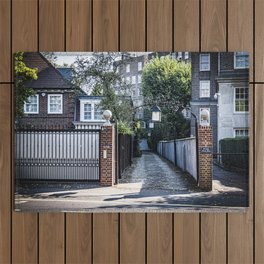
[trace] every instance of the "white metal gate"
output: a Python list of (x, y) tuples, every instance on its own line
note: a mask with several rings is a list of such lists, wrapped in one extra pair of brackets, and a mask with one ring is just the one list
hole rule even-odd
[(49, 180), (62, 180), (66, 181), (71, 180), (89, 180), (98, 181), (100, 177), (99, 172), (100, 160), (99, 156), (100, 134), (100, 130), (75, 130), (73, 131), (16, 131), (15, 136), (15, 155), (16, 179)]

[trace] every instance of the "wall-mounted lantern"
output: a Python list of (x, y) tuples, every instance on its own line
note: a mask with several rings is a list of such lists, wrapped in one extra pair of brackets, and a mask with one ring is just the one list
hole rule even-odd
[(210, 109), (206, 108), (201, 108), (200, 111), (200, 125), (203, 126), (210, 126)]
[(161, 111), (159, 107), (158, 106), (154, 106), (152, 109), (152, 121), (160, 122), (161, 120)]
[(153, 122), (149, 122), (149, 128), (153, 129), (154, 127), (154, 123)]

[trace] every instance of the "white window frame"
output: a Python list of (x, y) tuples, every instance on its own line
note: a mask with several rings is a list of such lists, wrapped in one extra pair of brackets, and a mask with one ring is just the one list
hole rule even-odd
[(131, 84), (131, 80), (130, 76), (127, 76), (126, 79), (126, 84)]
[(140, 85), (142, 81), (142, 76), (140, 75), (138, 75), (137, 81)]
[(237, 62), (236, 58), (238, 57), (236, 57), (238, 53), (244, 53), (244, 55), (249, 54), (246, 52), (234, 52), (234, 69), (248, 69), (249, 68), (249, 62), (248, 60), (248, 65), (246, 66), (244, 66), (240, 67), (236, 65), (237, 63), (235, 62)]
[[(244, 89), (250, 89), (247, 87), (234, 87), (233, 96), (233, 97), (234, 113), (236, 114), (240, 114), (249, 113), (249, 109), (248, 111), (237, 111), (236, 108), (236, 90), (239, 89), (243, 88)], [(248, 110), (249, 108), (249, 98), (247, 99), (248, 103)]]
[[(102, 118), (103, 119), (95, 119), (95, 105), (99, 105), (100, 104), (100, 100), (81, 100), (80, 103), (80, 121), (83, 122), (103, 122), (106, 121)], [(91, 119), (84, 119), (84, 105), (87, 104), (91, 104)]]
[(184, 55), (184, 59), (189, 59), (189, 52), (185, 52)]
[(138, 71), (142, 71), (143, 67), (143, 62), (138, 62)]
[(130, 64), (127, 64), (126, 67), (126, 73), (129, 73), (130, 71)]
[[(210, 80), (200, 80), (199, 85), (199, 97), (202, 98), (210, 98)], [(209, 85), (209, 95), (207, 96), (203, 96), (201, 92), (202, 91), (201, 87), (203, 83), (208, 83)]]
[[(48, 114), (63, 114), (63, 94), (48, 94)], [(51, 112), (50, 109), (50, 98), (53, 96), (59, 96), (61, 99), (61, 111), (57, 112)]]
[(134, 74), (132, 77), (132, 84), (136, 84), (136, 76)]
[[(236, 131), (248, 131), (248, 137), (249, 135), (249, 128), (247, 127), (243, 128), (234, 128), (233, 132), (234, 130), (234, 138), (238, 137), (240, 136), (236, 136)], [(245, 135), (242, 137), (246, 137), (246, 135)]]
[[(210, 71), (210, 61), (211, 57), (210, 59), (210, 53), (202, 53), (201, 55), (200, 53), (199, 60), (199, 67), (200, 71)], [(201, 67), (202, 63), (201, 64), (202, 60), (201, 57), (203, 56), (208, 56), (209, 60), (208, 58), (208, 67), (206, 69), (202, 69)]]
[(35, 112), (30, 112), (26, 111), (26, 104), (29, 102), (25, 102), (24, 105), (24, 113), (27, 114), (39, 114), (39, 95), (37, 94), (31, 96), (36, 96), (37, 98), (37, 111)]

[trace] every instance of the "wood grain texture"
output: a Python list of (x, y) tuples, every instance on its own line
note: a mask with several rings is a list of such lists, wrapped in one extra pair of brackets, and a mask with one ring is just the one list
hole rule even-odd
[(92, 40), (91, 36), (92, 30), (92, 0), (66, 0), (66, 51), (90, 51), (92, 47)]
[(255, 2), (255, 81), (258, 82), (264, 82), (264, 74), (263, 76), (264, 68), (264, 54), (263, 50), (264, 38), (264, 18), (263, 14), (264, 6), (264, 1), (260, 0), (254, 0)]
[(169, 263), (173, 262), (172, 257), (172, 213), (161, 213), (157, 214), (153, 213), (149, 213), (147, 216), (147, 263)]
[(119, 36), (118, 31), (118, 0), (107, 0), (109, 1), (101, 0), (97, 0), (93, 2), (93, 47), (93, 51), (118, 51), (118, 45), (119, 41), (118, 40)]
[(226, 1), (220, 0), (201, 0), (201, 51), (225, 51), (226, 43)]
[(11, 263), (11, 236), (10, 232), (11, 228), (11, 170), (11, 152), (10, 154), (11, 148), (11, 129), (10, 125), (11, 119), (11, 85), (5, 84), (0, 84), (0, 149), (0, 184), (1, 188), (0, 195), (0, 263)]
[(228, 5), (228, 51), (246, 51), (250, 52), (250, 81), (253, 81), (253, 1), (243, 0), (229, 0)]
[(0, 67), (0, 82), (9, 82), (11, 77), (10, 67), (11, 65), (10, 57), (11, 47), (10, 37), (11, 33), (11, 15), (10, 17), (11, 9), (11, 1), (9, 0), (1, 0), (0, 3), (0, 28), (1, 26), (0, 33), (0, 56), (1, 60)]
[(120, 47), (121, 51), (144, 51), (145, 49), (145, 0), (121, 0), (120, 3)]
[(263, 102), (264, 94), (264, 84), (260, 84), (255, 86), (255, 119), (257, 120), (255, 123), (255, 184), (255, 263), (264, 263), (264, 252), (263, 248), (264, 242), (264, 229), (263, 225), (264, 221), (264, 200), (263, 196), (264, 184), (264, 179), (263, 175), (264, 169), (264, 156), (263, 152), (264, 148), (263, 134), (264, 128), (263, 116), (264, 112), (264, 106)]
[(65, 221), (64, 223), (64, 214), (60, 213), (40, 213), (39, 218), (39, 264), (46, 264), (48, 263), (53, 264), (57, 264), (64, 263), (64, 255), (65, 251), (64, 244), (65, 235), (64, 230)]
[(182, 214), (174, 214), (174, 263), (180, 264), (184, 263), (188, 264), (199, 263), (199, 238), (200, 240), (199, 233), (199, 214), (180, 213)]
[(173, 48), (172, 42), (173, 38), (172, 23), (173, 25), (172, 17), (173, 9), (172, 0), (147, 0), (147, 51), (171, 51)]
[(146, 240), (145, 233), (145, 223), (146, 215), (141, 213), (142, 214), (137, 214), (133, 213), (131, 214), (127, 214), (123, 213), (120, 217), (120, 262), (123, 263), (138, 263), (138, 264), (146, 262), (145, 257), (145, 244)]
[(195, 0), (174, 0), (174, 50), (179, 51), (199, 51), (199, 1)]
[(12, 235), (13, 239), (12, 240), (12, 259), (13, 263), (21, 263), (29, 264), (38, 262), (38, 221), (36, 213), (13, 213), (16, 215), (13, 219), (12, 226), (13, 226)]
[(201, 263), (226, 263), (226, 215), (222, 213), (221, 214), (209, 213), (211, 214), (202, 213), (201, 216)]
[(66, 257), (67, 263), (90, 263), (92, 260), (92, 253), (91, 251), (92, 247), (92, 227), (91, 214), (83, 213), (77, 214), (68, 213), (66, 216)]
[(93, 216), (93, 263), (117, 263), (118, 261), (118, 222), (118, 214), (107, 213), (99, 214), (95, 213)]
[[(250, 207), (246, 214), (228, 214), (228, 263), (253, 263), (253, 187), (253, 179), (254, 175), (253, 162), (253, 143), (254, 139), (253, 128), (253, 95), (254, 97), (253, 88), (251, 84), (250, 89), (250, 143), (250, 162), (249, 185), (249, 195)], [(253, 1), (241, 0), (229, 0), (228, 7), (228, 49), (231, 51), (250, 51), (250, 80), (253, 81), (253, 6)]]
[(39, 47), (41, 51), (63, 51), (64, 49), (65, 40), (64, 9), (64, 0), (39, 0)]

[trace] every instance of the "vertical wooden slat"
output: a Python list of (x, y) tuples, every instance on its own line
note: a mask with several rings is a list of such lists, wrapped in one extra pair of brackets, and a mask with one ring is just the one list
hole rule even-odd
[(264, 252), (263, 248), (264, 242), (264, 230), (263, 226), (264, 220), (264, 200), (263, 196), (264, 184), (264, 179), (263, 175), (264, 169), (264, 153), (263, 155), (264, 145), (263, 138), (264, 124), (263, 120), (264, 108), (263, 100), (264, 96), (264, 84), (260, 84), (255, 86), (255, 116), (256, 120), (255, 125), (255, 142), (256, 142), (254, 147), (255, 151), (255, 250), (255, 263), (259, 264), (264, 263)]
[(190, 264), (199, 262), (199, 214), (178, 213), (180, 214), (174, 214), (174, 263), (180, 264), (183, 263), (188, 263)]
[(64, 213), (40, 213), (39, 218), (39, 263), (44, 264), (48, 263), (55, 264), (64, 263), (64, 255), (65, 251), (64, 244)]
[(95, 214), (93, 216), (93, 263), (118, 263), (118, 220), (118, 214), (112, 213)]
[(172, 46), (173, 34), (172, 27), (172, 23), (173, 4), (172, 0), (147, 0), (147, 51), (171, 51), (173, 47)]
[(10, 12), (11, 8), (11, 0), (1, 0), (0, 3), (0, 56), (1, 60), (0, 67), (0, 82), (9, 82), (11, 77), (10, 66), (11, 61), (10, 60), (11, 42), (10, 44), (11, 20)]
[[(121, 0), (120, 5), (120, 49), (123, 51), (145, 51), (145, 0)], [(145, 240), (146, 242), (145, 233), (145, 214), (136, 214), (133, 213), (129, 214), (121, 214), (120, 219), (120, 263), (145, 263)]]
[[(65, 29), (64, 24), (65, 20), (64, 7), (64, 0), (39, 0), (39, 47), (40, 51), (63, 51), (65, 48)], [(65, 214), (61, 213), (41, 213), (39, 216), (39, 263), (64, 263), (65, 259), (65, 247), (64, 242), (66, 234), (65, 233)]]
[[(228, 263), (253, 263), (253, 154), (253, 122), (253, 86), (250, 86), (250, 101), (251, 105), (250, 110), (250, 155), (249, 194), (250, 207), (246, 214), (228, 214)], [(253, 29), (253, 1), (241, 0), (229, 0), (228, 7), (228, 47), (230, 51), (250, 51), (251, 68), (250, 66), (251, 74), (251, 81), (253, 78)]]
[(221, 214), (209, 213), (211, 214), (202, 213), (201, 226), (201, 263), (226, 263), (226, 215), (222, 213)]
[(39, 0), (39, 45), (40, 51), (64, 51), (65, 37), (64, 22), (65, 24), (64, 15), (64, 0)]
[(121, 214), (120, 223), (120, 261), (122, 263), (145, 263), (145, 243), (146, 239), (145, 234), (145, 214), (137, 214), (133, 213), (125, 214)]
[(201, 0), (201, 51), (225, 51), (226, 45), (226, 1), (220, 0)]
[(6, 84), (0, 84), (0, 143), (0, 184), (1, 188), (0, 195), (0, 263), (11, 263), (11, 236), (10, 232), (11, 228), (11, 170), (11, 152), (11, 137), (10, 125), (11, 119), (11, 86)]
[[(174, 51), (199, 51), (199, 1), (195, 0), (174, 0)], [(174, 263), (198, 263), (199, 261), (199, 214), (194, 214), (190, 213), (186, 214), (178, 214), (174, 213)]]
[(91, 238), (92, 234), (91, 221), (91, 214), (85, 214), (87, 213), (79, 214), (73, 213), (68, 213), (66, 222), (67, 226), (66, 233), (66, 257), (67, 263), (90, 263), (92, 254), (91, 255), (92, 242)]
[(174, 51), (199, 51), (199, 1), (195, 0), (174, 0)]
[(149, 213), (147, 216), (147, 263), (169, 263), (173, 262), (172, 255), (172, 229), (173, 231), (172, 222), (172, 214), (170, 213), (164, 214), (166, 213), (153, 214), (155, 213)]
[[(92, 0), (66, 0), (66, 51), (90, 51), (92, 47)], [(92, 214), (89, 213), (81, 214), (66, 213), (66, 263), (90, 263), (92, 260)]]
[[(226, 1), (218, 0), (202, 0), (201, 3), (201, 51), (225, 51), (227, 47), (226, 44)], [(226, 214), (222, 213), (216, 214), (210, 214), (202, 213), (200, 222), (201, 228), (201, 235), (200, 239), (201, 247), (200, 257), (202, 263), (225, 263), (227, 254), (226, 245), (226, 235), (227, 237), (226, 228)]]
[[(102, 0), (93, 1), (93, 51), (118, 51), (119, 47), (119, 42), (118, 9), (119, 9), (117, 0), (112, 0), (106, 1)], [(93, 214), (93, 263), (117, 263), (119, 258), (119, 216), (115, 213), (108, 213), (96, 214)]]
[(66, 3), (66, 51), (87, 51), (91, 50), (92, 42), (91, 34), (92, 30), (92, 0), (67, 0)]
[(120, 47), (122, 51), (126, 50), (127, 51), (145, 51), (145, 0), (121, 0), (120, 5)]
[(118, 31), (118, 0), (107, 0), (109, 1), (100, 0), (93, 1), (93, 51), (118, 51), (118, 40), (119, 36)]
[[(12, 9), (12, 52), (23, 51), (36, 51), (38, 46), (38, 41), (37, 12), (38, 14), (37, 5), (37, 0), (30, 0), (26, 1), (20, 0), (13, 0)], [(12, 235), (12, 259), (14, 263), (37, 263), (38, 254), (37, 250), (38, 246), (38, 218), (37, 213), (19, 213), (13, 212)]]

